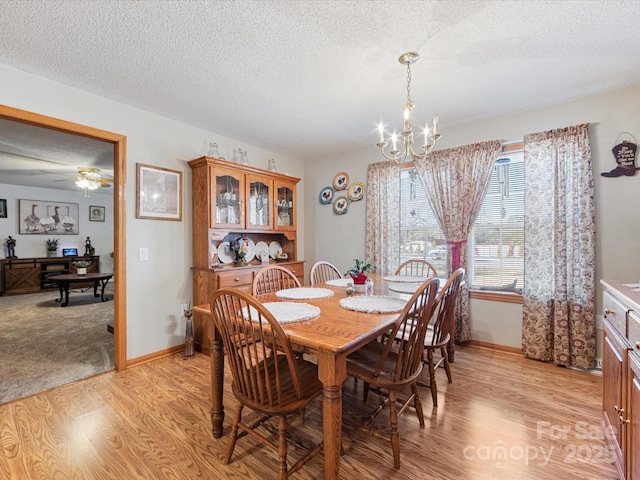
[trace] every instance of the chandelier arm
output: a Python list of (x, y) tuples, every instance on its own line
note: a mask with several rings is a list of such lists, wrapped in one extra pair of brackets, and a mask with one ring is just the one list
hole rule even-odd
[(408, 154), (406, 147), (402, 152), (396, 151), (396, 155), (389, 155), (383, 150), (387, 146), (387, 142), (381, 142), (377, 144), (378, 148), (379, 146), (384, 157), (395, 162), (400, 164), (405, 161)]

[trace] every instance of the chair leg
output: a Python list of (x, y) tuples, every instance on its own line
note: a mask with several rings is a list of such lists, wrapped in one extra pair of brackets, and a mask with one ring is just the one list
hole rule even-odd
[(242, 417), (243, 405), (238, 402), (237, 410), (232, 423), (231, 431), (229, 435), (229, 441), (227, 447), (226, 455), (224, 463), (225, 465), (229, 464), (233, 453), (238, 436), (238, 426), (240, 423)]
[(427, 349), (427, 355), (428, 367), (430, 379), (429, 385), (431, 390), (432, 398), (434, 407), (437, 407), (437, 389), (435, 373), (435, 369), (433, 355), (433, 349)]
[(366, 402), (368, 398), (368, 396), (370, 385), (368, 382), (362, 382), (364, 383), (363, 392), (363, 402)]
[(419, 392), (417, 383), (412, 383), (411, 388), (414, 398), (414, 405), (419, 421), (420, 426), (423, 427), (425, 426), (423, 410), (419, 395)]
[(448, 381), (448, 383), (452, 383), (452, 376), (450, 367), (450, 363), (448, 359), (448, 354), (446, 348), (442, 347), (441, 349), (441, 353), (444, 360), (443, 362), (445, 371), (447, 375)]
[(278, 427), (279, 439), (278, 453), (279, 459), (278, 480), (287, 480), (288, 476), (287, 463), (286, 461), (287, 457), (287, 444), (286, 439), (287, 423), (286, 416), (282, 415), (279, 419)]
[(389, 393), (390, 417), (391, 429), (391, 440), (393, 456), (394, 468), (399, 469), (400, 467), (400, 443), (398, 429), (396, 394), (395, 390), (390, 390)]

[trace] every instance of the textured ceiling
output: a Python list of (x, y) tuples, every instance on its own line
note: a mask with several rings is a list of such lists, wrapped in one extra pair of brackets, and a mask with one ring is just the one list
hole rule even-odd
[(403, 51), (417, 50), (422, 57), (413, 67), (412, 97), (417, 104), (414, 124), (420, 124), (439, 111), (441, 129), (464, 122), (553, 103), (640, 83), (640, 1), (479, 1), (353, 1), (331, 0), (200, 1), (0, 1), (0, 63), (32, 73), (307, 162), (374, 146), (376, 122), (384, 119), (388, 129), (400, 129), (401, 109), (406, 99), (406, 69), (396, 60)]

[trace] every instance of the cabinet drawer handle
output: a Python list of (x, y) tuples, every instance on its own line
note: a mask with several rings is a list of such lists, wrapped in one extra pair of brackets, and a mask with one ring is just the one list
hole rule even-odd
[(619, 419), (620, 423), (623, 424), (629, 424), (630, 422), (630, 420), (628, 419), (624, 419), (623, 416), (620, 416)]
[(239, 276), (238, 278), (237, 276), (234, 280), (235, 282), (239, 282), (240, 280)]
[(616, 404), (614, 407), (614, 411), (617, 413), (623, 414), (624, 413), (624, 409), (623, 408), (619, 408)]
[(640, 341), (636, 343), (636, 347), (639, 351), (640, 350)]
[(609, 309), (605, 309), (605, 312), (604, 310), (605, 315), (610, 315), (615, 313), (614, 311)]

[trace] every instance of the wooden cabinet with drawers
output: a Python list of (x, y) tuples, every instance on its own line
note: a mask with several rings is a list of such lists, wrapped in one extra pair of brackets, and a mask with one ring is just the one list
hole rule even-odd
[(620, 478), (628, 480), (640, 480), (640, 292), (634, 292), (632, 288), (622, 283), (601, 281), (605, 289), (603, 303), (605, 316), (603, 324), (603, 418), (605, 433), (614, 456)]
[(0, 284), (0, 292), (4, 295), (12, 295), (30, 293), (35, 293), (48, 288), (57, 288), (57, 284), (49, 280), (52, 276), (77, 272), (75, 262), (80, 261), (88, 262), (87, 273), (99, 273), (99, 256), (83, 256), (81, 257), (45, 257), (1, 259), (1, 266), (2, 280)]
[[(218, 249), (221, 243), (247, 238), (255, 242), (278, 242), (289, 260), (277, 262), (294, 272), (302, 284), (304, 283), (304, 262), (297, 258), (297, 207), (296, 188), (299, 178), (210, 157), (200, 157), (189, 162), (192, 172), (193, 223), (193, 273), (194, 305), (209, 304), (213, 292), (219, 288), (232, 287), (251, 293), (253, 279), (256, 273), (267, 264), (261, 263), (258, 255), (246, 264), (238, 266), (229, 263), (218, 265)], [(194, 326), (194, 342), (197, 349), (209, 353), (211, 340), (200, 315), (196, 313), (193, 318)]]

